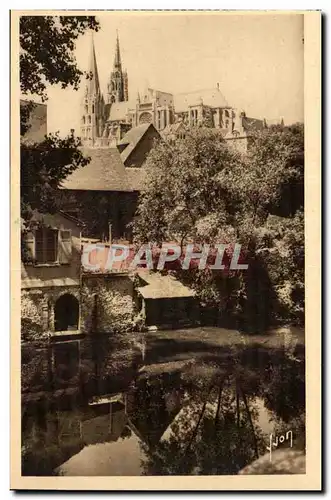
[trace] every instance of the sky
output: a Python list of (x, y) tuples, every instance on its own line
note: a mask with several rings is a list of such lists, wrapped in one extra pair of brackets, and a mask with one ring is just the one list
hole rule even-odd
[[(142, 91), (146, 86), (173, 93), (186, 92), (215, 87), (218, 82), (221, 91), (230, 105), (246, 111), (247, 116), (275, 121), (283, 118), (286, 124), (303, 120), (303, 16), (299, 14), (257, 14), (245, 15), (202, 12), (196, 13), (109, 12), (98, 15), (101, 26), (100, 32), (93, 34), (101, 89), (105, 94), (107, 82), (113, 65), (117, 29), (119, 34), (122, 63), (127, 70), (129, 82), (129, 99), (135, 99), (138, 91)], [(81, 91), (62, 89), (58, 86), (48, 86), (48, 132), (60, 131), (61, 135), (66, 135), (73, 127), (79, 136)], [(91, 33), (87, 33), (77, 40), (75, 52), (79, 69), (87, 70), (91, 43)]]

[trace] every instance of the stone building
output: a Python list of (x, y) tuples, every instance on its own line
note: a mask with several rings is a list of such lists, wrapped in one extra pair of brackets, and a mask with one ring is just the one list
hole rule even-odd
[[(21, 272), (22, 307), (22, 318), (30, 318), (31, 324), (26, 321), (22, 328), (56, 332), (69, 331), (77, 333), (80, 329), (80, 280), (81, 258), (81, 235), (82, 223), (77, 219), (67, 214), (60, 212), (52, 215), (35, 213), (33, 219), (36, 229), (23, 233), (22, 244), (25, 248), (25, 257), (22, 263)], [(30, 315), (26, 310), (30, 310)]]
[(221, 91), (218, 82), (215, 87), (186, 93), (175, 94), (147, 87), (133, 99), (129, 98), (128, 75), (122, 66), (119, 39), (117, 34), (114, 63), (107, 85), (105, 99), (101, 92), (93, 39), (91, 43), (91, 52), (89, 66), (90, 79), (85, 84), (84, 93), (81, 110), (81, 137), (85, 146), (92, 147), (113, 147), (120, 143), (127, 132), (134, 127), (151, 124), (166, 139), (172, 140), (183, 137), (189, 128), (203, 126), (218, 130), (231, 145), (242, 151), (247, 151), (250, 132), (255, 129), (267, 126), (266, 121), (246, 117), (245, 112), (234, 108), (227, 102)]

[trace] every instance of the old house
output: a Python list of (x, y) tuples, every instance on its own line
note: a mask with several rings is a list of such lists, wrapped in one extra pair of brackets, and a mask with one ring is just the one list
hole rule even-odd
[[(65, 180), (60, 191), (61, 205), (66, 212), (81, 219), (85, 224), (84, 236), (92, 237), (104, 241), (124, 239), (129, 241), (131, 232), (128, 225), (132, 220), (137, 206), (138, 196), (143, 184), (145, 173), (143, 169), (134, 167), (126, 168), (120, 153), (117, 148), (93, 148), (84, 150), (84, 154), (92, 159), (87, 166), (78, 169)], [(140, 141), (138, 140), (132, 149), (133, 158), (142, 159), (146, 153), (146, 144), (143, 144), (143, 150), (140, 154)], [(126, 148), (131, 148), (129, 143)], [(137, 161), (139, 167), (142, 165)]]
[(22, 330), (36, 332), (80, 332), (80, 279), (81, 257), (81, 237), (82, 223), (77, 219), (62, 212), (53, 215), (36, 213), (32, 220), (35, 228), (23, 233), (22, 242), (23, 258), (21, 270), (22, 310)]

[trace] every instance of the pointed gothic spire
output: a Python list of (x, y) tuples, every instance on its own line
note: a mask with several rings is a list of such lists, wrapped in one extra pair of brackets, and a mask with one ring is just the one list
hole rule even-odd
[(99, 93), (100, 89), (98, 72), (95, 52), (93, 32), (91, 34), (91, 44), (89, 64), (88, 69), (89, 77), (88, 81), (87, 86), (88, 93), (92, 94), (96, 94)]
[(120, 70), (121, 72), (121, 62), (120, 49), (118, 32), (116, 29), (117, 38), (116, 36), (116, 40), (115, 56), (114, 61), (114, 69)]

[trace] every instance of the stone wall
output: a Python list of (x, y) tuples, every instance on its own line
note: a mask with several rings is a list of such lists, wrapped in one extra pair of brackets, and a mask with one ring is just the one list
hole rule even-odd
[(106, 277), (94, 275), (83, 277), (82, 294), (82, 303), (81, 330), (86, 333), (120, 333), (136, 329), (138, 311), (135, 303), (133, 281), (126, 275), (123, 276), (119, 275)]
[(65, 294), (73, 295), (78, 300), (80, 307), (80, 315), (78, 329), (82, 333), (119, 333), (133, 330), (139, 328), (138, 319), (138, 310), (136, 306), (134, 289), (132, 280), (126, 275), (105, 276), (89, 275), (83, 277), (81, 287), (58, 287), (38, 289), (22, 290), (21, 299), (21, 331), (23, 340), (33, 340), (46, 338), (55, 331), (55, 304), (60, 297)]
[(55, 330), (54, 321), (54, 310), (56, 302), (62, 295), (69, 294), (73, 296), (81, 303), (81, 297), (80, 288), (77, 286), (62, 287), (58, 286), (57, 287), (25, 289), (21, 291), (21, 335), (24, 340), (33, 340), (42, 338), (46, 338)]

